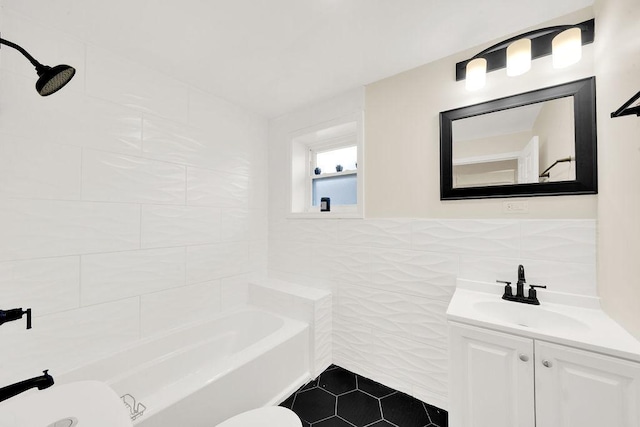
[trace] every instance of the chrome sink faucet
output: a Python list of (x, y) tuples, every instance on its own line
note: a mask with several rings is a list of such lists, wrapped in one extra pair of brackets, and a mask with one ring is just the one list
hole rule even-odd
[(529, 284), (529, 289), (528, 296), (524, 296), (524, 287), (526, 284), (524, 265), (519, 265), (518, 270), (518, 280), (516, 286), (516, 293), (514, 296), (512, 292), (511, 282), (498, 280), (496, 282), (505, 284), (504, 293), (502, 297), (504, 300), (536, 305), (541, 305), (537, 297), (537, 292), (535, 288), (542, 288), (546, 289), (546, 286)]

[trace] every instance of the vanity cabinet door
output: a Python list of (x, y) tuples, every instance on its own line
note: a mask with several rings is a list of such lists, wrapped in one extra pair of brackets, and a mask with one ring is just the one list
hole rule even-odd
[(450, 395), (449, 426), (457, 427), (534, 427), (534, 355), (533, 340), (450, 322)]
[(542, 427), (600, 427), (604, 426), (627, 427), (640, 427), (640, 364), (608, 356), (536, 340), (535, 346), (536, 356), (536, 372), (535, 385), (537, 426)]

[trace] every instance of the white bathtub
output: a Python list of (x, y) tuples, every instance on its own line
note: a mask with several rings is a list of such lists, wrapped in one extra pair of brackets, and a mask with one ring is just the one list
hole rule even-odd
[(121, 396), (128, 395), (125, 399), (133, 405), (133, 399), (145, 412), (134, 420), (134, 425), (142, 427), (211, 427), (236, 414), (257, 407), (278, 403), (309, 379), (309, 328), (307, 324), (253, 308), (243, 308), (225, 314), (215, 319), (175, 331), (169, 334), (142, 342), (136, 346), (61, 376), (59, 382), (93, 379), (105, 381)]

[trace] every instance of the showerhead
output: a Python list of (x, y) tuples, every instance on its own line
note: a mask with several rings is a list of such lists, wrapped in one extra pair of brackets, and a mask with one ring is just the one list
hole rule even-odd
[(0, 45), (5, 45), (17, 50), (31, 62), (36, 69), (39, 78), (36, 84), (36, 89), (41, 96), (47, 96), (56, 92), (66, 85), (71, 80), (75, 74), (76, 70), (72, 67), (68, 65), (60, 65), (53, 67), (43, 65), (38, 61), (22, 47), (8, 40), (0, 38)]
[(72, 67), (68, 65), (58, 65), (54, 67), (44, 66), (37, 70), (39, 77), (38, 81), (36, 83), (36, 89), (41, 96), (47, 96), (56, 92), (66, 85), (71, 80), (75, 74), (76, 70)]

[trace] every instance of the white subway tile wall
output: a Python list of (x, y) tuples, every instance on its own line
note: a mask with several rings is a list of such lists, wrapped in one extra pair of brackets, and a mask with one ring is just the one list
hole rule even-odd
[(0, 385), (20, 380), (50, 368), (53, 375), (117, 350), (140, 339), (246, 302), (249, 279), (267, 274), (267, 156), (268, 122), (260, 117), (181, 82), (78, 39), (37, 25), (11, 8), (0, 8), (3, 37), (21, 44), (39, 59), (74, 65), (78, 73), (66, 88), (50, 97), (42, 99), (34, 89), (36, 74), (28, 61), (11, 49), (0, 49), (0, 309), (33, 308), (33, 330), (25, 331), (25, 321), (6, 324), (0, 328), (0, 343), (9, 350), (0, 359)]
[(595, 257), (596, 241), (595, 220), (391, 220), (387, 219), (322, 221), (287, 219), (280, 214), (269, 221), (269, 276), (332, 290), (334, 294), (333, 323), (333, 363), (367, 376), (443, 408), (447, 408), (448, 337), (445, 309), (455, 289), (456, 278), (493, 282), (498, 279), (516, 281), (518, 264), (525, 264), (528, 281), (546, 285), (555, 291), (596, 297)]

